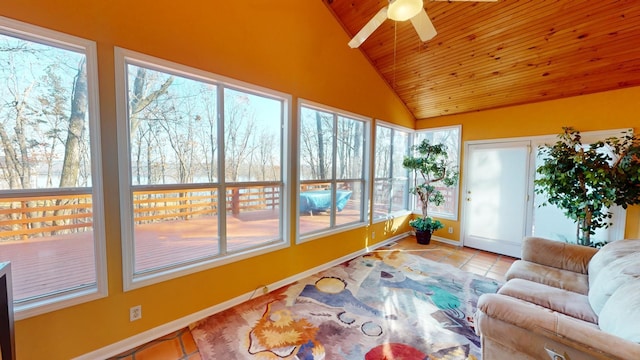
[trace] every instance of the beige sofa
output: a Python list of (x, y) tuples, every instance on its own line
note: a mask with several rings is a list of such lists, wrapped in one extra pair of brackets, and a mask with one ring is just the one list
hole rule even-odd
[(515, 359), (551, 359), (556, 360), (619, 359), (640, 360), (640, 240), (622, 240), (609, 243), (599, 250), (540, 238), (524, 238), (522, 260), (515, 261), (507, 273), (507, 281), (496, 294), (486, 294), (480, 297), (476, 317), (476, 329), (481, 337), (483, 360)]

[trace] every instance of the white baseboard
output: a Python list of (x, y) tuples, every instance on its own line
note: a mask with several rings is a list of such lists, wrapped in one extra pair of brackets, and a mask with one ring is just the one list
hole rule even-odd
[(463, 246), (462, 242), (448, 239), (437, 236), (432, 235), (432, 240), (448, 244), (459, 247), (461, 247)]
[[(463, 245), (464, 244), (460, 241), (456, 241), (448, 239), (434, 235), (432, 235), (431, 240), (432, 240), (448, 244), (459, 247), (462, 247)], [(415, 231), (411, 230), (410, 233), (411, 235), (415, 236)]]
[[(253, 290), (244, 294), (205, 309), (146, 331), (99, 349), (75, 358), (77, 360), (86, 360), (105, 359), (119, 354), (186, 327), (192, 323), (247, 301), (255, 295), (257, 291)], [(276, 289), (320, 272), (349, 260), (367, 253), (393, 242), (401, 239), (407, 237), (410, 233), (403, 233), (371, 246), (334, 260), (266, 286), (270, 289)]]

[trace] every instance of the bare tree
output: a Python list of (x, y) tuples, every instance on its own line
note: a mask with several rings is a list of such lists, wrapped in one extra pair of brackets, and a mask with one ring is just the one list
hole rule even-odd
[[(7, 109), (5, 117), (0, 124), (0, 140), (2, 144), (4, 152), (4, 165), (1, 169), (10, 189), (26, 189), (31, 187), (30, 182), (31, 170), (28, 159), (29, 159), (26, 136), (28, 132), (26, 128), (28, 121), (28, 111), (29, 107), (28, 102), (32, 91), (35, 85), (35, 81), (33, 81), (22, 89), (20, 86), (16, 77), (17, 71), (16, 60), (14, 56), (8, 56), (8, 65), (11, 69), (6, 74), (6, 91), (10, 97), (6, 98), (3, 108)], [(9, 133), (7, 126), (12, 127), (13, 135)]]
[(257, 153), (258, 161), (260, 168), (260, 180), (264, 181), (275, 180), (279, 179), (278, 170), (274, 156), (278, 156), (274, 151), (274, 144), (277, 144), (274, 134), (263, 129), (259, 137), (257, 147), (258, 145)]
[[(217, 107), (215, 104), (216, 98), (211, 99), (209, 96), (203, 96), (204, 104), (204, 117), (206, 121), (203, 126), (207, 127), (207, 131), (200, 132), (199, 134), (204, 137), (200, 142), (205, 161), (205, 165), (207, 170), (207, 177), (209, 182), (213, 182), (218, 178), (217, 171), (217, 162), (216, 154), (218, 147), (217, 124), (218, 124)], [(211, 96), (216, 94), (207, 94)]]
[(316, 126), (317, 134), (318, 142), (317, 140), (318, 150), (318, 176), (321, 180), (326, 178), (326, 165), (324, 146), (324, 133), (322, 123), (322, 117), (320, 112), (316, 112)]
[(361, 122), (354, 120), (345, 118), (341, 118), (338, 122), (337, 150), (338, 178), (344, 179), (347, 178), (359, 178), (362, 174), (362, 143), (362, 131), (363, 126)]
[[(313, 118), (308, 117), (302, 120), (301, 141), (301, 155), (302, 163), (307, 165), (303, 171), (303, 177), (317, 180), (322, 179), (326, 179), (330, 171), (331, 162), (325, 160), (328, 155), (325, 148), (332, 149), (333, 135), (333, 120), (332, 116), (327, 116), (319, 112), (315, 112)], [(318, 120), (320, 120), (320, 127), (318, 127)], [(319, 136), (318, 132), (322, 133)], [(305, 175), (304, 172), (309, 172)]]
[(68, 120), (69, 108), (68, 110), (69, 103), (68, 92), (64, 85), (64, 81), (58, 72), (58, 65), (47, 66), (46, 73), (41, 79), (43, 83), (48, 84), (47, 89), (44, 94), (38, 96), (37, 102), (39, 106), (37, 113), (40, 113), (41, 121), (48, 125), (44, 133), (40, 135), (42, 137), (41, 144), (44, 150), (42, 156), (43, 160), (46, 164), (46, 173), (45, 186), (50, 187), (54, 186), (53, 181), (54, 175), (54, 165), (58, 152), (58, 145), (64, 146), (65, 124)]
[(240, 180), (240, 172), (241, 166), (246, 160), (250, 158), (256, 147), (255, 142), (253, 138), (256, 126), (255, 117), (242, 102), (232, 100), (225, 104), (227, 107), (225, 113), (225, 178), (229, 181), (236, 182)]
[(65, 142), (65, 153), (59, 187), (64, 188), (77, 186), (80, 168), (81, 150), (81, 144), (85, 131), (85, 124), (87, 116), (88, 106), (87, 76), (86, 69), (86, 61), (83, 57), (78, 67), (78, 72), (75, 78), (71, 103), (71, 114), (69, 118), (69, 124), (67, 132), (67, 138)]
[(375, 178), (389, 178), (391, 175), (391, 171), (390, 167), (391, 161), (393, 142), (393, 133), (389, 128), (378, 127), (376, 137), (375, 160)]
[(129, 111), (130, 133), (132, 138), (137, 131), (140, 121), (138, 115), (151, 104), (157, 101), (159, 97), (166, 94), (174, 80), (174, 76), (168, 76), (162, 84), (155, 90), (149, 90), (154, 84), (149, 82), (147, 69), (138, 66), (136, 70), (136, 75), (134, 79), (132, 91), (129, 95)]

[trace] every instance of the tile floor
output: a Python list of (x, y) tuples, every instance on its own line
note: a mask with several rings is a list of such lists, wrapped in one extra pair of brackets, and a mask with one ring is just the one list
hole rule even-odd
[(164, 336), (134, 349), (127, 351), (110, 359), (127, 360), (200, 360), (201, 358), (189, 328), (184, 328), (172, 333)]
[[(419, 245), (413, 236), (398, 241), (395, 245), (378, 249), (382, 251), (397, 250), (408, 251), (428, 259), (453, 265), (463, 270), (505, 282), (505, 274), (509, 267), (516, 259), (506, 256), (469, 248), (459, 247), (434, 241), (427, 245)], [(134, 349), (125, 352), (110, 359), (116, 360), (201, 360), (198, 349), (188, 328), (184, 328), (171, 334), (167, 335)]]

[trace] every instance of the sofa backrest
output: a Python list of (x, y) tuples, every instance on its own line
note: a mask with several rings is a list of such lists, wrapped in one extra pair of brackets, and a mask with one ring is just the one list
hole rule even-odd
[(611, 262), (604, 266), (598, 273), (593, 282), (589, 284), (589, 289), (588, 296), (589, 302), (594, 312), (599, 315), (602, 309), (612, 295), (623, 285), (634, 280), (640, 280), (640, 252), (634, 252)]
[(612, 294), (603, 307), (600, 313), (598, 324), (601, 330), (608, 333), (632, 342), (640, 343), (640, 303), (640, 278), (638, 278), (627, 282), (622, 285)]
[(589, 286), (588, 299), (593, 310), (599, 316), (598, 323), (601, 330), (634, 342), (640, 342), (640, 326), (636, 325), (640, 322), (640, 240), (621, 240), (607, 244), (594, 255), (588, 265)]
[(640, 252), (640, 239), (629, 239), (625, 240), (614, 241), (607, 244), (600, 249), (591, 259), (588, 265), (589, 286), (592, 286), (598, 275), (604, 267), (618, 259), (634, 253)]

